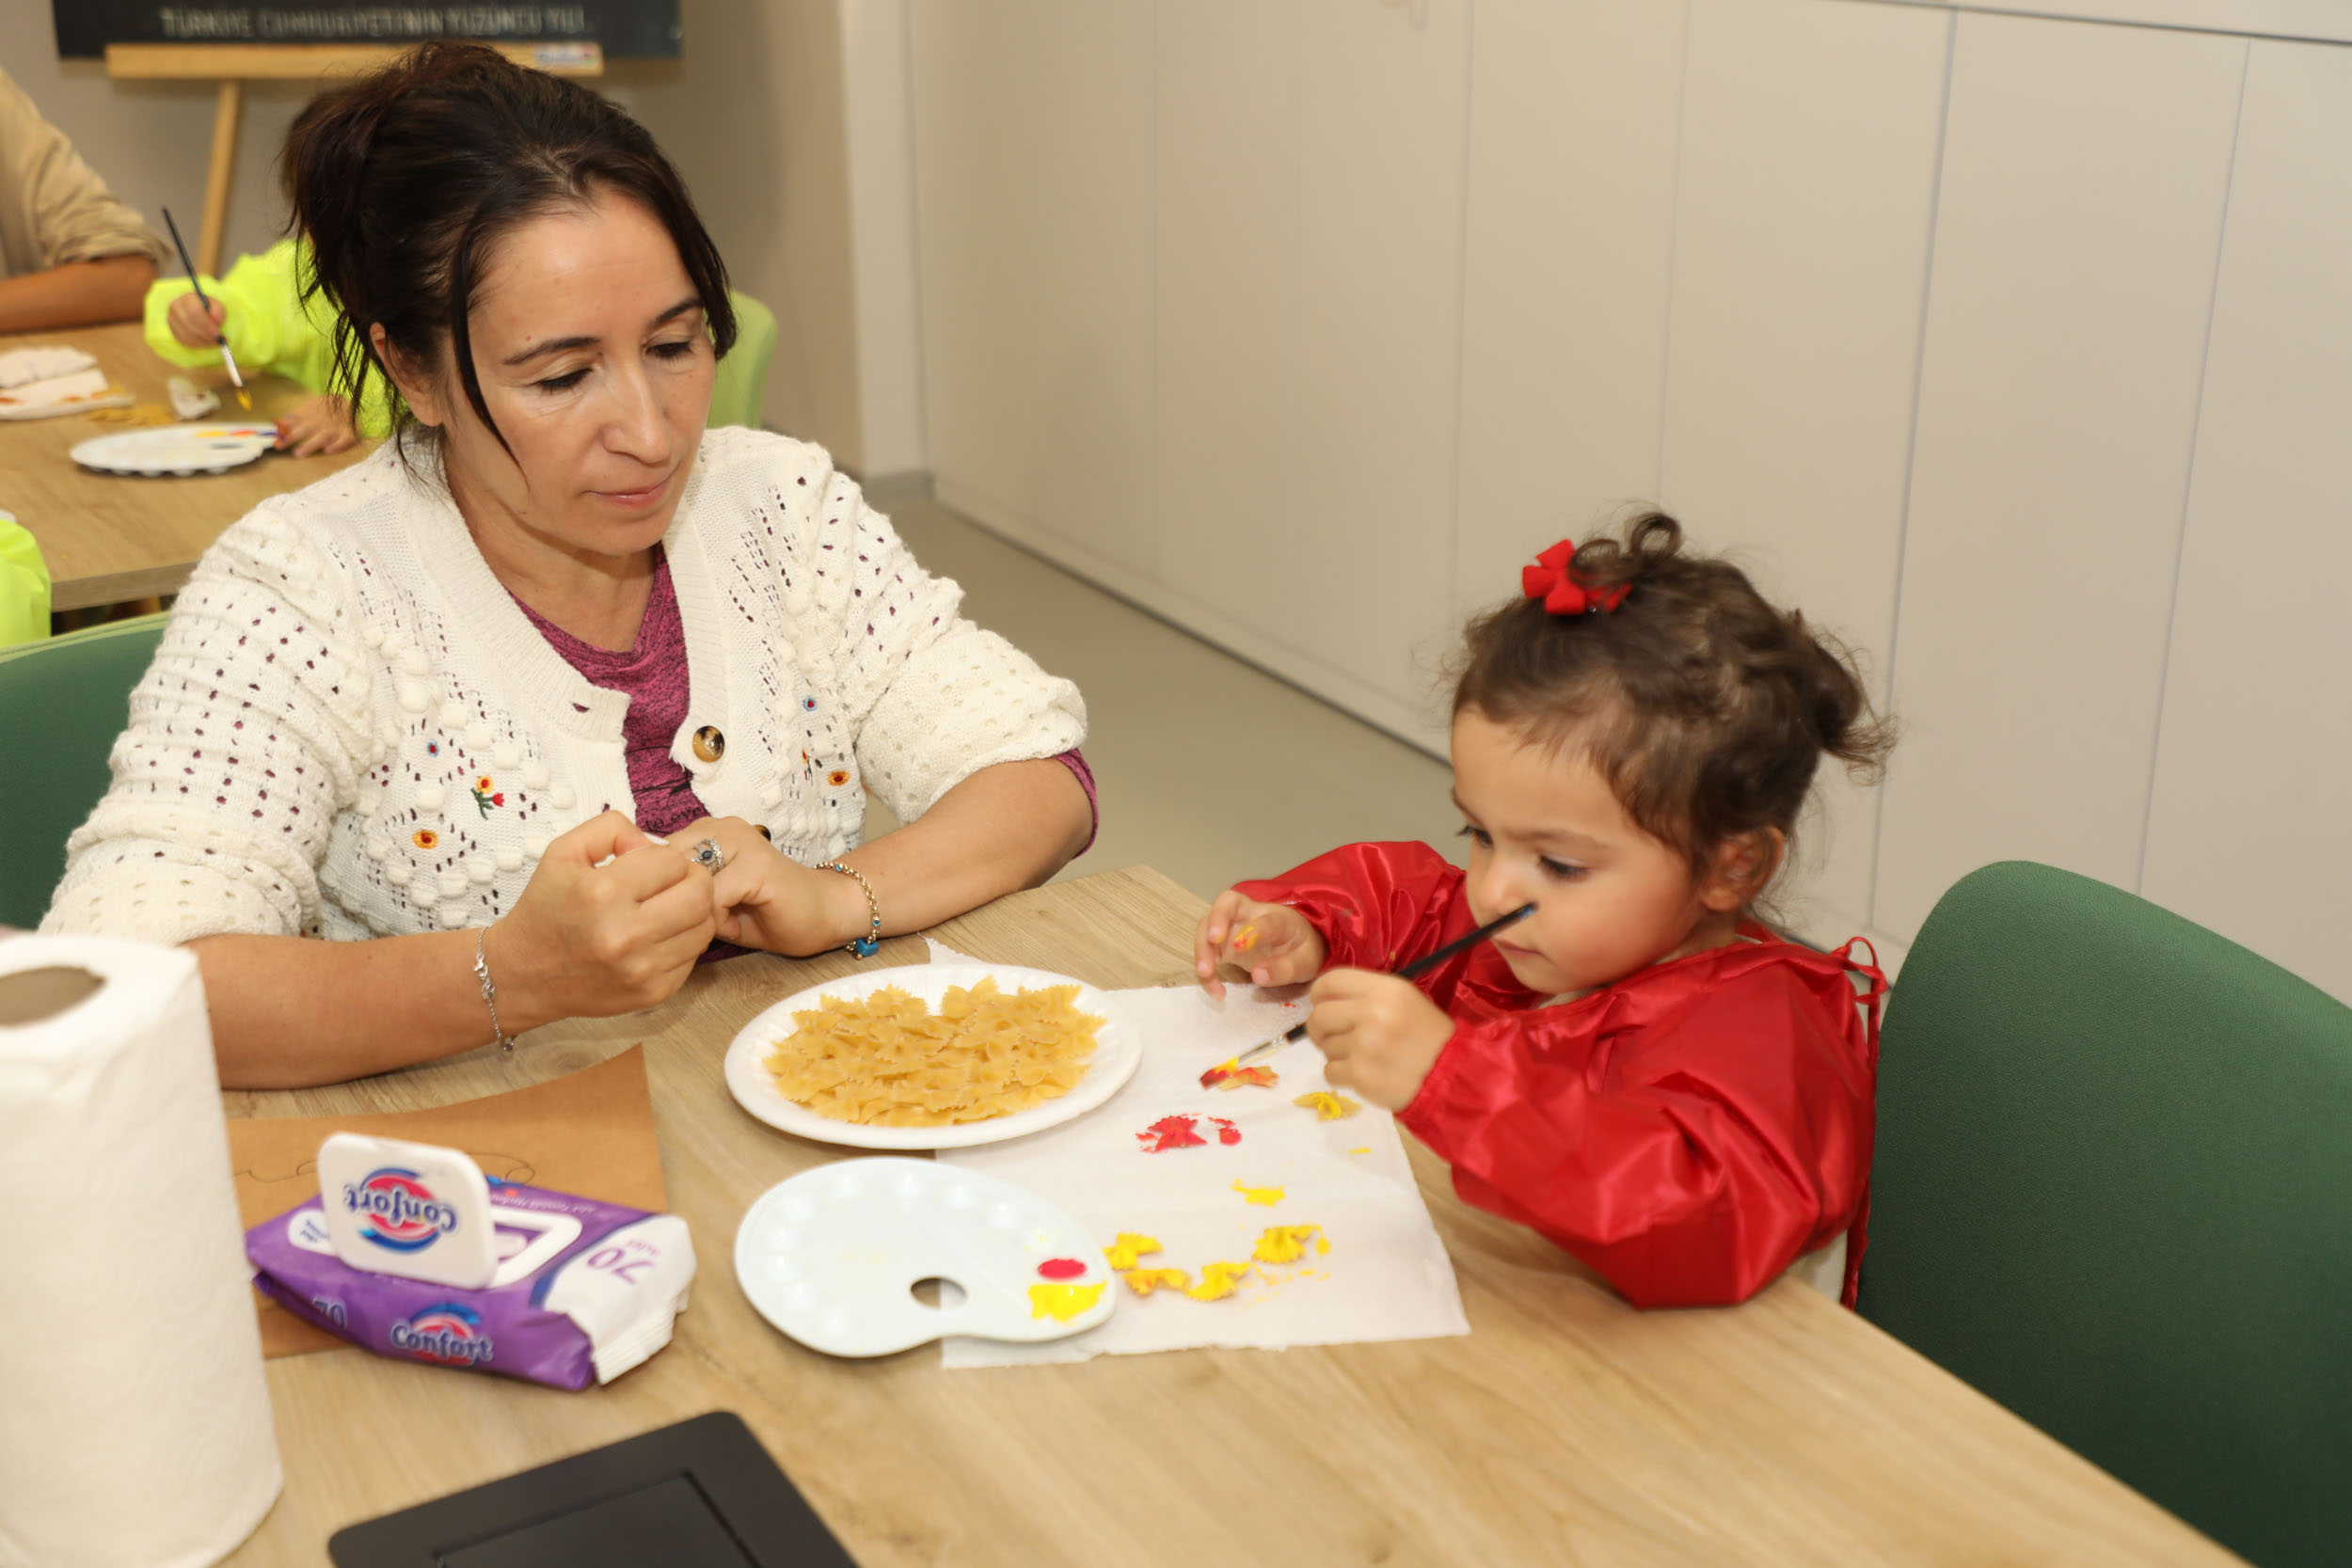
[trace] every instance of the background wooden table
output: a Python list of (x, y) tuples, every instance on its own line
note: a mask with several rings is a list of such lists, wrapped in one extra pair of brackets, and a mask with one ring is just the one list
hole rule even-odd
[[(275, 453), (222, 474), (183, 478), (128, 478), (80, 469), (66, 454), (81, 441), (125, 428), (74, 415), (47, 420), (0, 422), (0, 508), (11, 512), (40, 545), (53, 578), (53, 609), (68, 610), (173, 593), (183, 585), (197, 559), (218, 535), (264, 498), (302, 487), (365, 456), (375, 443), (366, 441), (340, 454), (297, 459)], [(146, 346), (139, 324), (123, 323), (49, 333), (0, 336), (0, 351), (39, 343), (77, 346), (94, 356), (109, 380), (142, 403), (169, 406), (165, 384), (175, 373), (221, 392), (220, 420), (275, 420), (312, 394), (282, 377), (246, 375), (255, 408), (246, 415), (218, 365), (183, 371), (167, 364)]]
[[(643, 1040), (672, 1205), (691, 1226), (701, 1270), (675, 1344), (611, 1386), (576, 1394), (338, 1351), (267, 1364), (288, 1487), (235, 1564), (317, 1564), (338, 1527), (719, 1407), (739, 1411), (865, 1568), (917, 1564), (1253, 1563), (2231, 1563), (2237, 1559), (1809, 1288), (1785, 1281), (1740, 1308), (1638, 1314), (1549, 1243), (1455, 1201), (1441, 1164), (1412, 1145), (1416, 1171), (1460, 1278), (1471, 1336), (1429, 1341), (1097, 1358), (1083, 1365), (946, 1371), (933, 1346), (871, 1361), (835, 1361), (796, 1346), (758, 1319), (731, 1276), (735, 1224), (761, 1191), (839, 1152), (781, 1135), (741, 1113), (724, 1090), (721, 1059), (737, 1028), (781, 995), (859, 967), (841, 955), (798, 963), (758, 956), (707, 967), (664, 1007), (631, 1019), (550, 1026), (505, 1059), (490, 1053), (333, 1089), (227, 1095), (230, 1115), (309, 1115), (416, 1108), (515, 1088), (588, 1066)], [(1018, 895), (941, 927), (940, 939), (982, 958), (1065, 972), (1104, 988), (1189, 983), (1189, 939), (1201, 901), (1139, 867)], [(886, 942), (881, 963), (924, 962), (919, 939)]]

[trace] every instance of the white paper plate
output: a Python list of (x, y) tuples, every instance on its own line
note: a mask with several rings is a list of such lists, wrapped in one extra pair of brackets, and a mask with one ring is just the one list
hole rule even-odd
[[(1115, 1287), (1103, 1255), (1083, 1227), (1036, 1196), (999, 1179), (913, 1158), (845, 1160), (802, 1173), (774, 1187), (754, 1203), (739, 1225), (734, 1251), (737, 1280), (759, 1313), (782, 1332), (819, 1351), (845, 1357), (894, 1354), (947, 1335), (1021, 1341), (1054, 1339), (1090, 1329), (1111, 1315)], [(936, 1307), (914, 1299), (911, 1287), (931, 1277), (951, 1283)]]
[(182, 476), (218, 473), (254, 461), (271, 449), (277, 437), (274, 425), (265, 423), (213, 421), (125, 431), (79, 443), (69, 453), (75, 463), (101, 472), (135, 476)]
[[(747, 1023), (733, 1040), (724, 1061), (725, 1080), (734, 1097), (749, 1113), (780, 1130), (818, 1142), (857, 1148), (911, 1150), (972, 1147), (1024, 1135), (1072, 1120), (1107, 1101), (1134, 1073), (1141, 1060), (1141, 1040), (1104, 993), (1072, 977), (1014, 966), (931, 964), (876, 970), (806, 990), (771, 1006)], [(778, 1090), (765, 1063), (777, 1042), (792, 1032), (792, 1012), (815, 1006), (824, 997), (854, 1002), (882, 988), (895, 985), (936, 1008), (951, 985), (970, 986), (993, 977), (1003, 991), (1077, 984), (1076, 1008), (1104, 1019), (1087, 1076), (1067, 1094), (1027, 1110), (984, 1121), (939, 1127), (870, 1127), (826, 1117), (789, 1101)]]

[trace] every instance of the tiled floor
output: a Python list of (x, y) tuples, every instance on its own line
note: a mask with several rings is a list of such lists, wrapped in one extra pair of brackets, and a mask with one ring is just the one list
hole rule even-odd
[[(1369, 839), (1426, 839), (1452, 853), (1460, 823), (1448, 800), (1450, 772), (1442, 763), (1016, 548), (930, 500), (921, 487), (885, 480), (873, 492), (926, 568), (963, 584), (966, 613), (1079, 686), (1087, 700), (1090, 731), (1084, 749), (1100, 785), (1104, 821), (1095, 846), (1062, 873), (1066, 877), (1147, 863), (1205, 897), (1244, 878), (1273, 874), (1339, 844)], [(869, 818), (869, 835), (891, 823), (877, 806)]]

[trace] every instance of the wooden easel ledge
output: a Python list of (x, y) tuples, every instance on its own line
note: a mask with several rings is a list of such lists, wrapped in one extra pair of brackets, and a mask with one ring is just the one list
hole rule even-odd
[[(324, 80), (385, 66), (412, 44), (121, 44), (106, 45), (105, 64), (108, 76), (127, 80), (215, 80), (219, 85), (197, 258), (198, 268), (206, 275), (218, 276), (227, 208), (235, 162), (244, 83), (252, 80)], [(592, 41), (513, 42), (480, 40), (520, 65), (560, 75), (594, 77), (604, 73), (602, 45)]]

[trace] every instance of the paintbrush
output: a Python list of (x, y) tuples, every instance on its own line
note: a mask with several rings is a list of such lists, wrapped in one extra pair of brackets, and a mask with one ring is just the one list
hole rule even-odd
[[(1531, 901), (1394, 972), (1396, 978), (1410, 980), (1534, 912), (1537, 906)], [(1267, 1039), (1225, 1063), (1206, 1070), (1200, 1080), (1204, 1088), (1305, 1037), (1309, 1025), (1303, 1021), (1279, 1036)]]
[[(167, 227), (189, 277), (197, 298), (209, 313), (212, 303), (204, 293), (197, 270), (167, 207), (162, 212)], [(222, 358), (242, 407), (250, 411), (251, 402), (233, 355), (223, 332), (215, 336)]]

